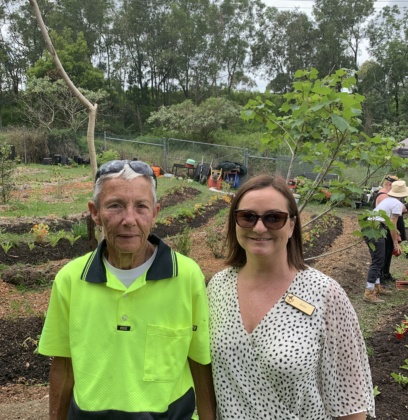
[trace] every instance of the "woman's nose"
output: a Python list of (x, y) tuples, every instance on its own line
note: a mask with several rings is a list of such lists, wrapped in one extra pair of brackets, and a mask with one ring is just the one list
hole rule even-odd
[(263, 222), (261, 218), (258, 218), (257, 222), (256, 223), (253, 228), (253, 231), (258, 232), (265, 232), (267, 229)]

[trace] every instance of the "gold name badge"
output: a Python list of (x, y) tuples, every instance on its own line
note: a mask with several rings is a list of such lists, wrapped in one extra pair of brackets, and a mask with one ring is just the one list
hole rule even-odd
[(285, 302), (292, 306), (293, 307), (310, 316), (311, 316), (316, 308), (316, 307), (297, 297), (290, 293), (285, 297)]

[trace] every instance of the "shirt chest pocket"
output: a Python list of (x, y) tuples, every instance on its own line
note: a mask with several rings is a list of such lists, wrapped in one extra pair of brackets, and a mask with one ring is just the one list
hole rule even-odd
[(176, 380), (180, 375), (187, 360), (192, 333), (192, 327), (178, 329), (174, 329), (166, 327), (152, 325), (148, 325), (147, 330), (144, 366), (144, 373), (143, 380), (147, 381), (168, 382)]

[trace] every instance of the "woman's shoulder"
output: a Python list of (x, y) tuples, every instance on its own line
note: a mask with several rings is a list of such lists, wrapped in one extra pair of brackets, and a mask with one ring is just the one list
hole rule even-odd
[(210, 281), (219, 282), (223, 282), (234, 279), (236, 276), (238, 271), (237, 268), (232, 267), (228, 267), (218, 272), (212, 277)]
[(308, 289), (311, 294), (322, 294), (333, 293), (333, 292), (342, 294), (345, 292), (341, 286), (336, 280), (320, 271), (312, 267), (308, 267), (307, 269), (299, 272), (298, 276), (298, 280), (300, 287)]
[(211, 288), (218, 288), (230, 285), (236, 281), (237, 274), (238, 270), (233, 267), (229, 267), (225, 269), (218, 272), (212, 277), (208, 283), (208, 287)]
[(312, 267), (309, 267), (305, 270), (299, 271), (299, 277), (303, 280), (319, 284), (317, 285), (327, 284), (335, 281), (334, 279), (320, 271)]

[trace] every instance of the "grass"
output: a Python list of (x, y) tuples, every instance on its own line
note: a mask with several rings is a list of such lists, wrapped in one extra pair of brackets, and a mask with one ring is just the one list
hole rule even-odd
[(392, 295), (384, 297), (385, 303), (378, 305), (370, 305), (362, 301), (361, 295), (349, 296), (352, 304), (357, 314), (362, 332), (365, 339), (370, 338), (373, 334), (381, 325), (381, 324), (387, 320), (388, 315), (394, 312), (396, 307), (404, 306), (408, 300), (408, 290), (397, 290)]
[[(87, 204), (92, 198), (92, 179), (90, 166), (54, 166), (32, 164), (28, 165), (18, 165), (15, 177), (16, 190), (11, 201), (2, 207), (1, 216), (5, 217), (20, 218), (25, 217), (33, 219), (33, 224), (40, 218), (63, 218), (88, 212)], [(159, 214), (158, 223), (166, 223), (166, 218), (193, 215), (197, 208), (203, 207), (221, 196), (209, 190), (207, 186), (200, 183), (174, 177), (158, 177), (157, 194), (158, 199), (175, 189), (189, 187), (199, 190), (200, 194), (193, 198), (168, 208), (162, 208)], [(33, 243), (35, 238), (28, 228), (27, 232), (19, 234), (4, 233), (0, 229), (0, 244), (10, 243), (16, 245), (23, 242), (28, 243)], [(85, 223), (73, 225), (72, 231), (73, 237), (87, 237), (87, 227)], [(69, 185), (75, 182), (75, 190)]]
[(73, 214), (77, 214), (87, 211), (87, 202), (92, 196), (92, 192), (91, 187), (83, 190), (77, 189), (74, 195), (69, 192), (69, 184), (75, 182), (86, 182), (91, 183), (92, 179), (90, 166), (53, 166), (34, 164), (28, 165), (18, 165), (14, 180), (16, 187), (13, 196), (8, 205), (3, 207), (1, 214), (4, 217), (49, 217), (53, 215), (60, 217), (66, 217)]
[[(90, 165), (73, 167), (65, 166), (57, 166), (59, 173), (56, 177), (54, 166), (30, 164), (30, 165), (19, 165), (15, 178), (16, 189), (13, 199), (2, 210), (2, 217), (48, 217), (52, 216), (65, 218), (70, 215), (83, 213), (88, 211), (87, 206), (88, 201), (92, 199), (92, 181)], [(202, 185), (197, 182), (192, 183), (185, 180), (180, 180), (174, 177), (168, 178), (159, 176), (157, 191), (158, 199), (170, 189), (190, 186), (200, 190), (201, 194), (191, 200), (182, 203), (178, 206), (174, 206), (170, 209), (163, 209), (160, 215), (161, 219), (170, 216), (175, 217), (187, 210), (193, 210), (196, 204), (205, 205), (212, 201), (217, 194), (209, 190), (206, 185)], [(74, 194), (70, 193), (68, 184), (74, 182), (89, 182), (89, 187), (76, 189)]]

